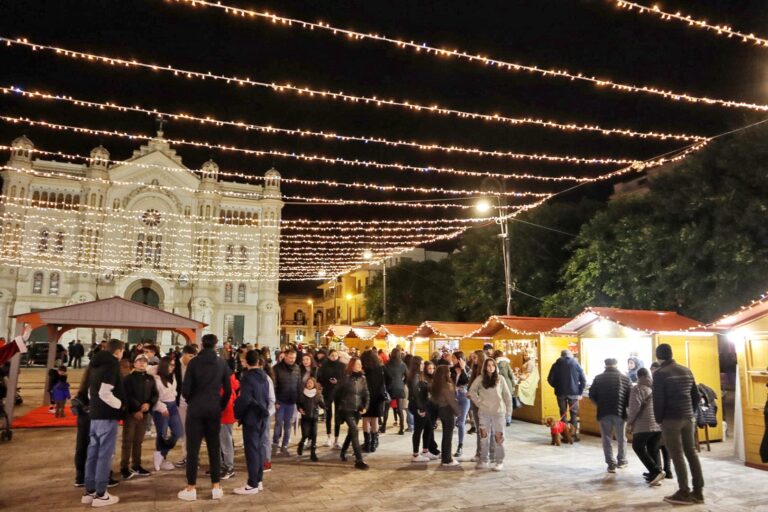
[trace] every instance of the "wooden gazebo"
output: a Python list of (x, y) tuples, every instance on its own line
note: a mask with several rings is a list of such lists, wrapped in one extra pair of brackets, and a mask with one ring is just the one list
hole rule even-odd
[[(188, 344), (198, 344), (202, 330), (207, 324), (156, 308), (115, 296), (111, 298), (80, 303), (73, 305), (14, 315), (17, 334), (21, 334), (26, 324), (33, 329), (47, 326), (49, 347), (47, 365), (48, 370), (53, 368), (57, 344), (63, 333), (76, 328), (141, 329), (166, 330), (178, 333), (186, 339)], [(9, 396), (14, 397), (17, 386), (20, 358), (18, 354), (12, 359), (10, 377)], [(9, 400), (6, 406), (9, 418), (13, 418), (13, 400)], [(44, 390), (44, 405), (49, 403), (48, 393)], [(46, 391), (48, 386), (46, 375)]]

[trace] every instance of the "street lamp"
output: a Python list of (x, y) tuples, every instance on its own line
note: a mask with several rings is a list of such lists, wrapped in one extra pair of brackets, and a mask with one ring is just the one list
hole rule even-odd
[(351, 309), (349, 303), (353, 299), (353, 295), (351, 293), (347, 293), (346, 296), (347, 304), (348, 320), (350, 327), (352, 324)]
[[(383, 290), (382, 305), (383, 309), (382, 320), (382, 324), (387, 324), (387, 292), (386, 269), (386, 259), (381, 259), (382, 271)], [(366, 260), (371, 260), (373, 257), (373, 252), (370, 250), (365, 250), (362, 257)]]
[(314, 331), (314, 304), (312, 299), (307, 299), (307, 303), (310, 307), (310, 315), (309, 332), (311, 333), (313, 342), (314, 342), (315, 338)]
[(502, 243), (502, 253), (505, 283), (506, 315), (512, 316), (512, 296), (511, 273), (509, 257), (510, 250), (509, 244), (508, 221), (504, 213), (505, 202), (503, 196), (505, 189), (504, 183), (495, 178), (488, 177), (483, 180), (481, 187), (488, 182), (494, 183), (499, 193), (501, 194), (495, 195), (496, 203), (495, 205), (487, 198), (480, 199), (475, 206), (476, 211), (482, 214), (490, 212), (496, 206), (498, 215), (494, 217), (494, 222), (500, 226), (500, 235)]

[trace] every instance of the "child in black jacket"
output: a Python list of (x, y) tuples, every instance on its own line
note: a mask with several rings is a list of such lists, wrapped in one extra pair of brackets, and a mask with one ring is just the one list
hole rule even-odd
[[(134, 360), (134, 369), (124, 380), (124, 386), (126, 406), (126, 413), (123, 428), (121, 464), (121, 473), (124, 479), (129, 479), (135, 476), (147, 476), (151, 473), (141, 466), (141, 448), (145, 435), (147, 420), (158, 399), (158, 392), (154, 377), (146, 373), (148, 360), (145, 355), (141, 354)], [(129, 461), (132, 457), (133, 464), (129, 469)]]
[(306, 382), (302, 393), (299, 399), (298, 410), (301, 415), (301, 426), (302, 436), (297, 449), (297, 454), (301, 456), (303, 452), (305, 440), (309, 439), (310, 443), (310, 460), (316, 463), (319, 459), (316, 455), (317, 426), (319, 415), (319, 410), (325, 407), (322, 394), (318, 391), (315, 377), (309, 377)]

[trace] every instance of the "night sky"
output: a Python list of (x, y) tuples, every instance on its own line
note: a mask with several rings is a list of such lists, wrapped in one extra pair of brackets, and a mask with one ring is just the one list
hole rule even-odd
[[(0, 35), (96, 53), (183, 68), (366, 95), (400, 99), (464, 110), (634, 129), (713, 135), (761, 118), (761, 113), (676, 102), (645, 95), (617, 92), (559, 78), (545, 78), (525, 72), (509, 72), (448, 58), (437, 58), (371, 41), (357, 41), (255, 19), (238, 19), (214, 9), (153, 0), (39, 1), (0, 3)], [(621, 10), (608, 0), (461, 1), (252, 1), (230, 0), (230, 4), (353, 29), (466, 50), (509, 61), (580, 72), (638, 85), (648, 84), (692, 94), (766, 104), (768, 100), (768, 51), (676, 23)], [(685, 142), (642, 140), (500, 124), (297, 96), (293, 93), (182, 78), (140, 69), (111, 68), (5, 45), (0, 48), (1, 83), (90, 99), (269, 125), (503, 150), (643, 159), (683, 146)], [(528, 171), (550, 175), (566, 174), (597, 175), (618, 168), (455, 155), (375, 145), (265, 134), (172, 121), (165, 129), (167, 137), (193, 139), (257, 149), (276, 149), (340, 157), (505, 172)], [(261, 174), (273, 165), (285, 176), (401, 185), (479, 188), (481, 179), (302, 162), (274, 157), (252, 157), (221, 151), (176, 146), (186, 165), (196, 169), (211, 156), (225, 169)], [(90, 127), (152, 133), (157, 125), (149, 116), (83, 110), (62, 104), (14, 98), (0, 95), (1, 113)], [(765, 2), (699, 0), (695, 2), (665, 1), (662, 6), (763, 36), (768, 35), (768, 9)], [(116, 159), (127, 158), (139, 142), (118, 138), (77, 135), (0, 123), (0, 141), (5, 144), (25, 132), (40, 149), (85, 154), (102, 142)], [(354, 219), (463, 217), (472, 213), (455, 210), (424, 211), (415, 209), (347, 206), (289, 205), (283, 211), (284, 218)], [(284, 193), (310, 196), (382, 199), (422, 199), (422, 195), (350, 191), (283, 184)], [(555, 192), (569, 185), (508, 180), (508, 188)], [(560, 199), (573, 200), (586, 195), (604, 199), (610, 186), (586, 185)]]

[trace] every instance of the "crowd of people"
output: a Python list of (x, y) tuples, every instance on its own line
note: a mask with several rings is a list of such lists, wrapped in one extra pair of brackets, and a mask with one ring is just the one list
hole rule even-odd
[[(135, 345), (128, 351), (120, 340), (105, 341), (95, 350), (71, 405), (77, 416), (76, 486), (85, 487), (81, 502), (100, 508), (120, 501), (107, 490), (119, 482), (111, 471), (121, 419), (122, 431), (119, 476), (123, 481), (152, 474), (143, 466), (142, 444), (153, 423), (155, 430), (151, 468), (156, 472), (185, 468), (186, 484), (178, 493), (179, 500), (196, 501), (201, 444), (205, 441), (212, 500), (223, 498), (221, 481), (235, 477), (234, 424), (242, 425), (242, 446), (246, 463), (246, 476), (234, 494), (251, 495), (263, 490), (264, 473), (271, 470), (273, 457), (295, 456), (317, 463), (319, 429), (325, 426), (327, 448), (338, 451), (338, 459), (344, 463), (352, 454), (355, 469), (369, 469), (363, 454), (377, 452), (380, 435), (386, 433), (390, 410), (398, 435), (411, 434), (413, 464), (439, 460), (443, 469), (470, 462), (478, 469), (504, 470), (505, 434), (515, 407), (517, 381), (508, 359), (490, 346), (466, 355), (461, 351), (435, 353), (429, 361), (396, 348), (389, 353), (371, 348), (361, 352), (288, 348), (271, 353), (269, 349), (244, 346), (236, 350), (226, 341), (219, 350), (216, 335), (206, 334), (199, 352), (196, 345), (187, 345), (160, 357), (154, 344)], [(644, 476), (650, 486), (672, 477), (670, 460), (674, 463), (680, 489), (665, 500), (678, 504), (703, 502), (703, 479), (693, 443), (695, 427), (691, 420), (699, 397), (690, 371), (674, 362), (669, 345), (658, 346), (655, 379), (639, 360), (636, 386), (616, 368), (616, 360), (606, 359), (606, 371), (594, 379), (587, 395), (596, 403), (608, 472), (627, 466), (625, 429), (628, 424), (633, 434), (632, 447), (647, 470)], [(557, 396), (562, 418), (573, 423), (578, 441), (579, 405), (587, 385), (585, 374), (571, 353), (565, 349), (547, 377)], [(466, 436), (477, 433), (473, 455), (464, 457)], [(292, 453), (291, 434), (296, 425), (302, 433)], [(170, 452), (179, 446), (181, 455), (176, 462), (169, 460)], [(688, 487), (686, 458), (693, 476), (693, 489)], [(66, 366), (58, 369), (59, 381), (66, 383)], [(618, 440), (618, 455), (613, 457), (612, 437)], [(342, 425), (346, 427), (345, 437), (340, 439)], [(436, 440), (439, 423), (442, 439)]]

